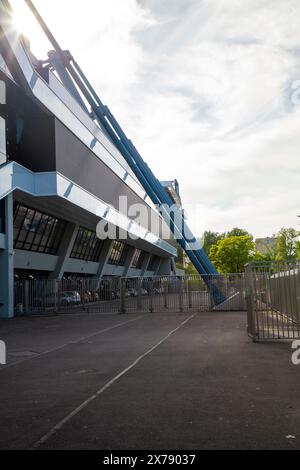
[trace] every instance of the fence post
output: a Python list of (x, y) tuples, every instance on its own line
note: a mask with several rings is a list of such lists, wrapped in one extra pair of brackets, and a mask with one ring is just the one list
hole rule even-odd
[(215, 276), (213, 279), (212, 275), (206, 275), (206, 279), (207, 279), (209, 284), (208, 285), (206, 285), (205, 283), (206, 290), (207, 288), (208, 295), (208, 299), (209, 303), (208, 308), (210, 312), (213, 312), (214, 310), (215, 305), (213, 296), (211, 286), (210, 288), (207, 286), (209, 285), (210, 287), (211, 285), (215, 280)]
[(24, 297), (24, 313), (29, 313), (29, 281), (27, 280), (25, 280)]
[(246, 295), (247, 315), (247, 332), (254, 340), (258, 333), (255, 328), (254, 309), (254, 302), (253, 275), (253, 271), (251, 263), (250, 263), (245, 266)]
[(53, 285), (54, 303), (54, 312), (57, 313), (58, 313), (58, 292), (59, 288), (58, 283), (59, 281), (57, 279), (53, 279)]
[(163, 283), (163, 287), (164, 303), (164, 308), (166, 309), (168, 308), (167, 295), (168, 287), (168, 283), (166, 279), (164, 277)]
[(188, 277), (187, 276), (186, 281), (187, 288), (188, 300), (189, 307), (191, 310), (192, 306), (192, 297), (190, 287), (190, 278)]
[(180, 312), (184, 311), (183, 310), (183, 279), (181, 276), (179, 279), (179, 304)]
[(125, 299), (126, 283), (126, 279), (122, 278), (120, 278), (120, 312), (121, 314), (125, 314), (126, 312)]
[(140, 278), (138, 278), (138, 284), (137, 288), (138, 292), (137, 304), (137, 308), (138, 310), (142, 310), (142, 279)]
[(149, 281), (149, 292), (150, 308), (150, 313), (153, 313), (153, 278), (150, 278)]
[(86, 285), (85, 278), (82, 279), (81, 287), (82, 297), (81, 299), (82, 303), (82, 307), (83, 311), (85, 311), (86, 297)]

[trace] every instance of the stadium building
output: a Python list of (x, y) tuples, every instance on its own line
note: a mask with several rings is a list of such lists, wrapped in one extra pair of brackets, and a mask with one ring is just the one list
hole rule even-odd
[[(52, 71), (51, 67), (42, 67), (40, 61), (33, 57), (25, 40), (17, 37), (16, 32), (8, 30), (6, 24), (1, 20), (0, 30), (1, 34), (0, 43), (1, 60), (0, 75), (0, 317), (12, 317), (14, 313), (14, 283), (16, 279), (59, 279), (70, 276), (87, 277), (98, 279), (108, 276), (150, 276), (158, 274), (171, 274), (176, 272), (175, 259), (177, 255), (176, 243), (171, 239), (163, 239), (162, 233), (166, 229), (165, 223), (136, 177), (106, 133), (88, 114)], [(100, 220), (106, 221), (128, 237), (101, 240), (97, 237), (96, 228)], [(120, 211), (119, 196), (126, 197), (129, 207), (138, 204), (144, 208), (137, 224), (134, 217)]]

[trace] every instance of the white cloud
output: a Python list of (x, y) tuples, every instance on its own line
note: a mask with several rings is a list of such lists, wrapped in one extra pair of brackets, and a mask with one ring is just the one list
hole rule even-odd
[[(164, 179), (177, 178), (181, 184), (183, 200), (186, 205), (197, 204), (201, 206), (201, 220), (191, 217), (190, 224), (197, 233), (205, 229), (225, 230), (235, 226), (243, 226), (258, 236), (271, 235), (282, 226), (297, 226), (296, 216), (300, 209), (300, 165), (299, 108), (290, 103), (291, 84), (294, 79), (300, 79), (300, 32), (299, 25), (300, 5), (298, 0), (242, 0), (173, 0), (125, 0), (85, 0), (83, 9), (66, 0), (36, 0), (36, 4), (63, 46), (70, 49), (130, 137), (159, 178)], [(34, 47), (41, 53), (46, 49), (31, 26)]]

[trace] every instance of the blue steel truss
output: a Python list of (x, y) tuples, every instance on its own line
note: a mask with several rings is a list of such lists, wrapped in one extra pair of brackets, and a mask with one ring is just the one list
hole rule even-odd
[[(33, 4), (31, 0), (25, 0), (54, 48), (48, 55), (48, 64), (55, 69), (65, 87), (75, 98), (85, 111), (89, 113), (92, 119), (96, 120), (119, 151), (153, 202), (157, 207), (173, 234), (177, 242), (183, 249), (211, 291), (215, 304), (219, 304), (226, 299), (215, 283), (215, 277), (218, 273), (199, 243), (189, 228), (181, 211), (173, 202), (131, 141), (126, 135), (116, 119), (107, 106), (102, 103), (98, 95), (69, 51), (63, 51)], [(89, 105), (91, 109), (90, 114), (82, 97)]]

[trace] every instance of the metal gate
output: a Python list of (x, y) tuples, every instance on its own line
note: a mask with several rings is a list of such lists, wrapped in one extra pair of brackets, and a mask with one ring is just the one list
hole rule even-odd
[(248, 331), (249, 335), (255, 340), (274, 340), (283, 339), (290, 340), (300, 338), (300, 278), (299, 261), (295, 262), (250, 263), (246, 268), (247, 300)]
[[(112, 313), (151, 312), (215, 311), (220, 310), (246, 310), (244, 275), (240, 274), (221, 275), (207, 276), (203, 279), (199, 276), (168, 276), (113, 278), (104, 277), (100, 279), (82, 278), (63, 280), (46, 280), (16, 281), (15, 286), (15, 314), (65, 313), (63, 312)], [(210, 286), (214, 286), (221, 292), (226, 300), (219, 305), (215, 305)]]

